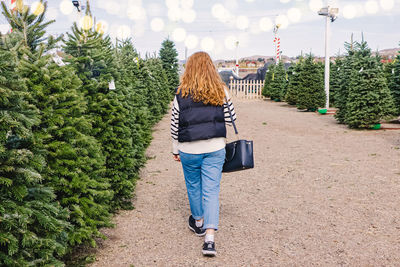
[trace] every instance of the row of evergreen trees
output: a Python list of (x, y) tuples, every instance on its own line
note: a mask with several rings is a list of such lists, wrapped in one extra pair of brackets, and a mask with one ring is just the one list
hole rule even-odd
[(370, 128), (384, 120), (399, 114), (398, 110), (400, 106), (396, 106), (394, 101), (396, 93), (396, 89), (390, 90), (388, 86), (390, 79), (386, 79), (385, 75), (384, 66), (379, 55), (373, 55), (365, 40), (363, 38), (361, 42), (354, 42), (346, 43), (345, 46), (347, 53), (345, 57), (337, 60), (333, 66), (333, 80), (331, 86), (334, 93), (335, 105), (338, 109), (335, 117), (339, 123), (343, 123), (347, 125), (351, 128)]
[[(352, 128), (369, 128), (383, 120), (388, 119), (396, 115), (400, 115), (400, 53), (393, 63), (382, 64), (379, 55), (373, 55), (366, 42), (363, 40), (359, 42), (345, 43), (346, 56), (337, 58), (335, 62), (331, 63), (330, 96), (330, 106), (338, 108), (336, 116), (337, 122), (346, 124)], [(320, 107), (324, 107), (326, 96), (324, 89), (324, 64), (315, 62), (312, 56), (308, 54), (305, 58), (301, 56), (297, 63), (290, 66), (286, 71), (283, 64), (270, 65), (265, 78), (265, 84), (262, 94), (276, 101), (285, 101), (291, 105), (295, 105), (300, 109), (314, 111)]]
[[(111, 225), (110, 219), (113, 212), (122, 208), (131, 208), (131, 199), (139, 169), (145, 163), (145, 150), (151, 140), (151, 128), (166, 112), (172, 97), (172, 93), (178, 82), (176, 51), (173, 42), (166, 40), (160, 53), (166, 62), (157, 57), (141, 59), (130, 40), (121, 41), (114, 45), (109, 37), (97, 33), (94, 29), (82, 30), (75, 24), (62, 43), (65, 64), (55, 61), (51, 52), (60, 43), (61, 38), (47, 37), (46, 27), (54, 21), (44, 21), (48, 2), (43, 2), (46, 11), (39, 15), (33, 15), (26, 6), (12, 13), (2, 1), (3, 13), (13, 29), (11, 33), (1, 36), (0, 43), (0, 266), (63, 266), (63, 256), (78, 244), (95, 244), (95, 238), (102, 236), (98, 228)], [(86, 15), (91, 15), (89, 4)]]
[(292, 65), (286, 71), (282, 62), (276, 65), (270, 65), (266, 75), (264, 88), (262, 94), (266, 97), (268, 97), (275, 101), (285, 101), (291, 105), (296, 105), (298, 109), (303, 109), (311, 111), (315, 111), (319, 107), (323, 106), (325, 102), (325, 97), (323, 77), (323, 65), (320, 63), (316, 63), (312, 55), (309, 55), (305, 58), (301, 56), (299, 60), (296, 64)]

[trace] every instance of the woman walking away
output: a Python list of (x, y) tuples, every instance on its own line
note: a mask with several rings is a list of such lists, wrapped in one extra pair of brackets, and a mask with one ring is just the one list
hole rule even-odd
[(226, 86), (222, 81), (209, 55), (204, 52), (197, 52), (188, 59), (181, 83), (177, 90), (173, 105), (171, 123), (171, 133), (173, 140), (173, 159), (181, 162), (183, 169), (191, 213), (188, 223), (190, 229), (198, 236), (205, 236), (205, 241), (202, 250), (203, 256), (216, 256), (214, 233), (218, 229), (219, 217), (219, 201), (220, 183), (225, 156), (226, 132), (225, 122), (229, 125), (232, 123), (228, 108), (232, 113), (232, 119), (236, 119), (235, 111), (229, 98)]

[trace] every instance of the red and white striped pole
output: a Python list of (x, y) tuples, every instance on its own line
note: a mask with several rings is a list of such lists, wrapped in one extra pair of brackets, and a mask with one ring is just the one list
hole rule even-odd
[(13, 12), (15, 12), (17, 9), (17, 0), (11, 0), (10, 6), (10, 10)]
[[(16, 13), (17, 9), (17, 0), (11, 0), (10, 3), (10, 9), (12, 14)], [(12, 29), (10, 26), (9, 33), (12, 33)]]
[(275, 50), (276, 62), (278, 64), (280, 60), (280, 37), (275, 37), (274, 41), (273, 41), (275, 46)]
[(275, 50), (276, 60), (276, 64), (278, 64), (280, 60), (280, 39), (277, 34), (278, 30), (280, 26), (280, 24), (276, 24), (278, 25), (275, 25), (274, 30), (274, 42)]
[(277, 37), (277, 43), (276, 56), (276, 60), (278, 64), (280, 60), (280, 37)]

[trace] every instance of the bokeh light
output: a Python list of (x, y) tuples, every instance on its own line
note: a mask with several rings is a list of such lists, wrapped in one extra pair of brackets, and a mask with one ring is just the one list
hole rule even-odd
[(172, 39), (177, 42), (183, 42), (185, 40), (186, 36), (186, 30), (183, 28), (180, 27), (175, 29), (174, 30), (172, 33)]
[(301, 13), (300, 9), (296, 8), (290, 8), (287, 13), (287, 18), (288, 16), (289, 21), (295, 23), (300, 21), (301, 19), (302, 14)]
[(219, 20), (224, 23), (235, 23), (234, 18), (230, 11), (225, 8), (222, 4), (214, 4), (212, 7), (211, 12), (213, 16)]
[(210, 37), (204, 37), (201, 41), (201, 47), (204, 51), (209, 52), (210, 52), (214, 49), (215, 43), (214, 39)]
[(93, 18), (91, 16), (87, 15), (86, 15), (80, 19), (80, 27), (84, 30), (88, 30), (92, 28), (94, 23)]
[(224, 23), (228, 23), (232, 24), (235, 23), (235, 18), (231, 12), (229, 10), (225, 9), (224, 12), (223, 16), (220, 19), (220, 21)]
[(37, 2), (32, 3), (31, 8), (32, 13), (37, 16), (38, 16), (43, 13), (45, 8), (43, 4), (41, 2), (35, 1)]
[(186, 23), (191, 23), (195, 20), (196, 16), (196, 12), (192, 9), (185, 9), (183, 10), (182, 11), (182, 21)]
[(193, 7), (194, 1), (195, 0), (181, 0), (180, 3), (183, 9), (191, 9)]
[(376, 14), (379, 10), (379, 6), (377, 1), (373, 0), (370, 0), (365, 3), (365, 9), (368, 14)]
[(165, 26), (165, 25), (164, 21), (160, 18), (154, 18), (153, 20), (152, 18), (150, 25), (151, 29), (155, 32), (159, 32), (163, 30)]
[(1, 34), (5, 34), (9, 33), (9, 32), (11, 28), (9, 24), (0, 24), (0, 30)]
[(280, 0), (281, 3), (289, 3), (291, 1), (289, 0)]
[(394, 0), (380, 0), (380, 4), (383, 10), (391, 10), (394, 6), (395, 2), (394, 4)]
[(309, 2), (309, 6), (312, 11), (315, 12), (319, 11), (323, 6), (323, 1), (321, 0), (310, 0)]
[(212, 7), (211, 12), (214, 17), (218, 18), (222, 18), (224, 16), (225, 10), (224, 6), (223, 5), (218, 3), (219, 4), (214, 4)]
[(62, 14), (66, 15), (70, 15), (73, 11), (74, 7), (71, 1), (63, 0), (59, 5), (60, 10)]
[(238, 40), (238, 38), (237, 37), (233, 35), (230, 35), (226, 37), (224, 41), (225, 47), (229, 50), (234, 50), (236, 47), (236, 43)]
[(27, 2), (23, 0), (21, 1), (16, 1), (16, 6), (19, 11), (19, 12), (24, 13), (26, 13), (28, 9)]
[(140, 20), (145, 20), (147, 16), (146, 14), (146, 10), (141, 6), (135, 6), (133, 5), (128, 7), (127, 14), (130, 19), (135, 21)]
[(130, 37), (131, 37), (131, 30), (129, 26), (125, 25), (120, 25), (117, 29), (117, 38), (122, 39), (126, 39)]
[(244, 30), (248, 28), (249, 26), (249, 21), (248, 17), (244, 16), (245, 15), (241, 15), (237, 17), (236, 22), (236, 27), (241, 30)]
[(196, 48), (199, 42), (199, 40), (197, 36), (195, 35), (191, 34), (187, 36), (185, 40), (185, 45), (188, 49), (192, 49)]
[(180, 3), (180, 1), (178, 0), (166, 0), (165, 2), (166, 6), (170, 9), (178, 8)]
[(178, 27), (178, 23), (170, 21), (168, 21), (165, 26), (164, 31), (165, 32), (169, 35), (172, 35), (172, 32)]
[(100, 20), (100, 21), (96, 23), (95, 28), (96, 32), (101, 33), (99, 34), (103, 34), (107, 33), (109, 26), (107, 22), (103, 20)]
[(277, 15), (275, 22), (276, 24), (280, 24), (281, 25), (280, 28), (282, 29), (286, 29), (289, 25), (289, 20), (287, 16), (285, 15), (279, 15), (278, 17)]
[(346, 5), (343, 9), (343, 14), (344, 18), (348, 19), (352, 19), (353, 18), (357, 15), (357, 11), (355, 6), (351, 4)]
[(266, 32), (272, 30), (273, 26), (273, 23), (271, 19), (266, 17), (262, 18), (261, 18), (259, 22), (259, 26), (261, 30)]
[(177, 21), (181, 20), (182, 16), (182, 12), (180, 8), (178, 6), (177, 8), (171, 9), (168, 10), (168, 16), (169, 20), (173, 21)]

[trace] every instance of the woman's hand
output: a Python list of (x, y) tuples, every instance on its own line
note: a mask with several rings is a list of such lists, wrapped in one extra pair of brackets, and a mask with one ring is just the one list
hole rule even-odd
[(178, 155), (173, 154), (173, 159), (176, 161), (180, 162), (181, 160), (180, 161), (180, 156)]

